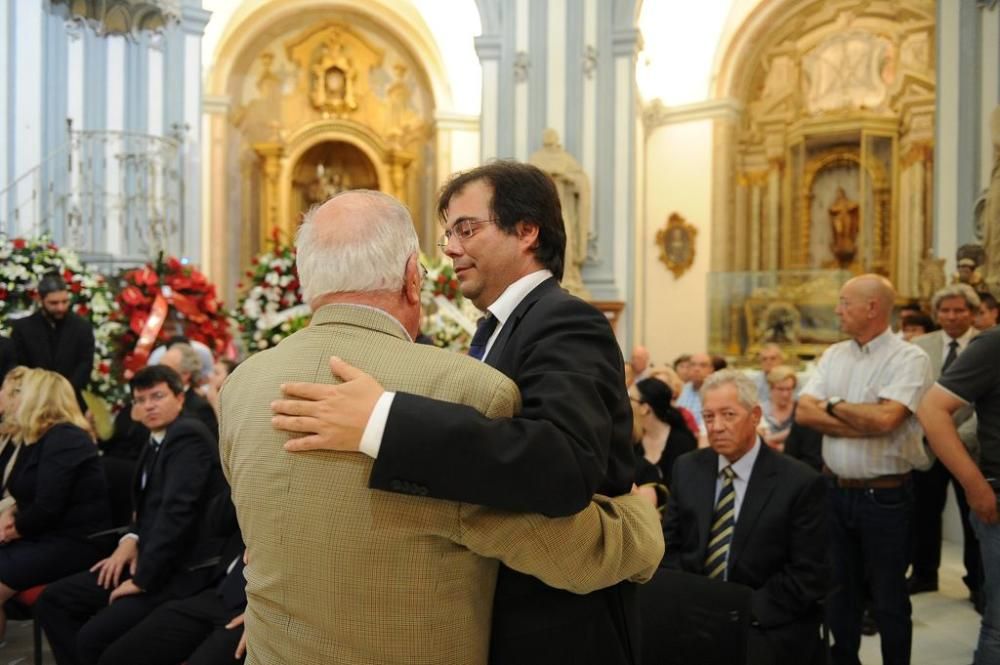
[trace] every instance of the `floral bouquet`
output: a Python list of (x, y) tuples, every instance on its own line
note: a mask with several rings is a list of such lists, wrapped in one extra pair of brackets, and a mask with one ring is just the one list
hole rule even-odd
[(466, 353), (475, 330), (474, 321), (481, 315), (472, 304), (460, 294), (458, 279), (450, 261), (441, 257), (431, 258), (421, 255), (421, 262), (427, 272), (423, 284), (421, 299), (423, 314), (421, 329), (424, 334), (431, 338), (435, 346)]
[(58, 273), (64, 278), (70, 292), (72, 310), (93, 324), (95, 335), (95, 357), (88, 390), (112, 408), (120, 407), (126, 396), (126, 388), (112, 372), (113, 346), (123, 327), (116, 318), (117, 305), (105, 276), (85, 268), (75, 251), (55, 246), (46, 236), (37, 239), (13, 238), (0, 234), (0, 334), (9, 335), (11, 321), (34, 310), (38, 282), (45, 274)]
[[(295, 250), (293, 246), (282, 244), (276, 234), (272, 236), (273, 250), (259, 255), (252, 260), (252, 269), (245, 273), (249, 281), (247, 290), (239, 300), (231, 315), (237, 323), (248, 354), (273, 346), (286, 337), (306, 326), (311, 318), (311, 311), (303, 302), (295, 261)], [(238, 286), (242, 289), (246, 285), (242, 283)]]
[(140, 268), (127, 271), (120, 276), (121, 290), (117, 297), (118, 307), (117, 317), (125, 326), (120, 338), (119, 353), (125, 371), (135, 371), (144, 365), (149, 349), (158, 342), (165, 342), (177, 332), (162, 323), (168, 318), (179, 324), (185, 336), (203, 343), (216, 355), (222, 355), (231, 340), (225, 311), (216, 295), (216, 289), (199, 270), (174, 257), (164, 257), (162, 253), (157, 260)]

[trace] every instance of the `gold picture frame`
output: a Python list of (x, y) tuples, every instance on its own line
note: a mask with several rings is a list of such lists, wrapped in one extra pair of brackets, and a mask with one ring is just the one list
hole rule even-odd
[(674, 275), (677, 280), (693, 265), (696, 248), (695, 241), (698, 230), (677, 213), (673, 212), (669, 216), (665, 227), (659, 230), (656, 235), (656, 244), (659, 250), (659, 259)]

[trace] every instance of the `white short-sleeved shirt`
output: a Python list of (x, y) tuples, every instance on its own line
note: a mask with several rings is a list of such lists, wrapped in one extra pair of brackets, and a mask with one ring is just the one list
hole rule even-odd
[(835, 396), (852, 403), (878, 403), (882, 398), (899, 402), (909, 409), (910, 414), (902, 424), (888, 435), (876, 437), (852, 438), (824, 435), (822, 453), (825, 465), (837, 476), (854, 479), (864, 479), (928, 468), (932, 461), (922, 443), (922, 431), (914, 414), (924, 393), (933, 382), (929, 358), (923, 350), (898, 338), (888, 329), (862, 347), (853, 340), (843, 341), (828, 348), (819, 361), (816, 372), (802, 390), (802, 394), (825, 400)]

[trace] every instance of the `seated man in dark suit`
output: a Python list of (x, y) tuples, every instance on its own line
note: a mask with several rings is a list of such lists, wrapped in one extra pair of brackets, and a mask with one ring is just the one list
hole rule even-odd
[(828, 572), (826, 561), (825, 487), (821, 476), (803, 464), (763, 446), (755, 431), (762, 415), (753, 380), (739, 371), (725, 370), (708, 376), (702, 388), (703, 417), (711, 447), (685, 454), (676, 461), (664, 529), (666, 544), (664, 566), (752, 587), (749, 663), (798, 665), (808, 663), (819, 651), (820, 600), (827, 594)]
[(105, 650), (98, 665), (117, 665), (123, 663), (142, 663), (146, 665), (175, 665), (183, 661), (190, 665), (218, 665), (242, 662), (245, 649), (242, 620), (247, 601), (244, 574), (244, 544), (238, 527), (235, 508), (227, 489), (214, 499), (208, 512), (206, 536), (223, 538), (225, 543), (211, 570), (207, 587), (197, 594), (168, 602), (160, 606)]
[(226, 487), (216, 458), (214, 438), (201, 422), (180, 416), (184, 400), (183, 384), (175, 371), (163, 366), (150, 366), (138, 372), (131, 382), (136, 413), (152, 435), (137, 464), (133, 490), (134, 520), (112, 554), (87, 571), (66, 578), (48, 586), (36, 605), (37, 618), (45, 631), (58, 664), (95, 663), (106, 648), (163, 602), (195, 593), (206, 586), (212, 568), (196, 565), (219, 552), (218, 542), (199, 538), (201, 523), (209, 501)]

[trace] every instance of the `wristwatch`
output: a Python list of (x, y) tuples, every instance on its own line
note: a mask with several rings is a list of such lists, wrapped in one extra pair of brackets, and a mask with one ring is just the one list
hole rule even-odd
[(844, 401), (841, 397), (834, 396), (829, 398), (827, 402), (826, 408), (826, 412), (832, 417), (836, 417), (834, 411), (834, 407)]

